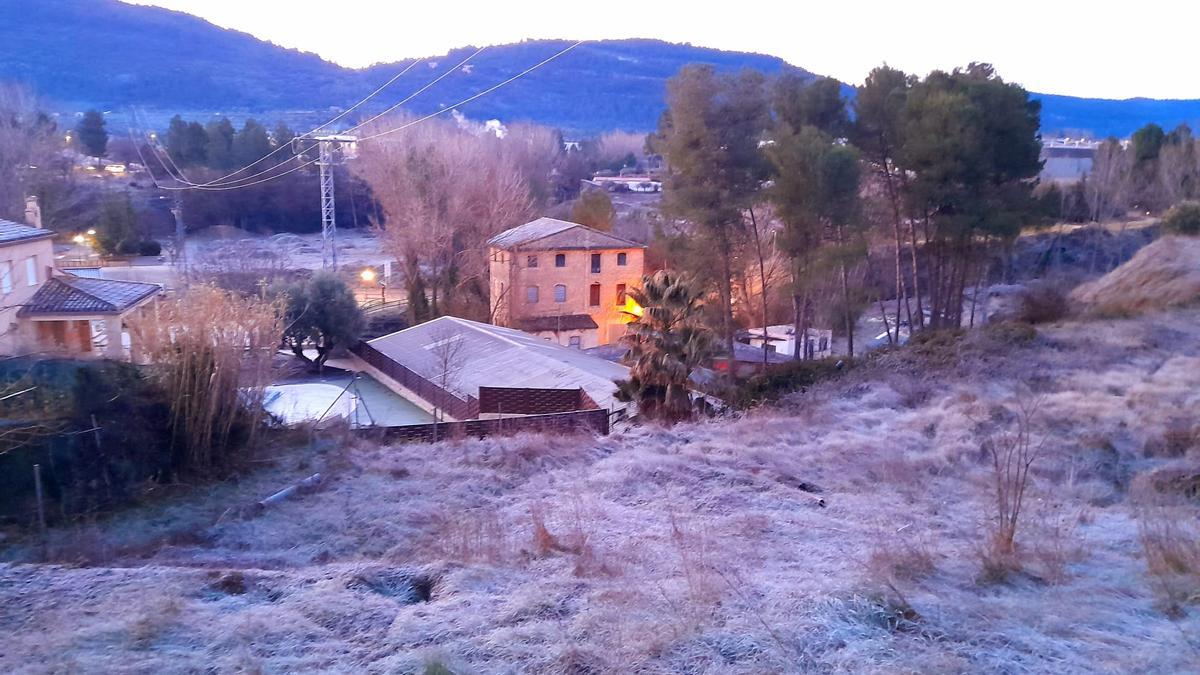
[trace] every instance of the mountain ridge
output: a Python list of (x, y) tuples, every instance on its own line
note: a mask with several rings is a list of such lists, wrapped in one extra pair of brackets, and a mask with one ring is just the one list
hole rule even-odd
[[(109, 0), (6, 0), (0, 7), (0, 80), (14, 80), (28, 85), (51, 102), (56, 112), (69, 114), (92, 106), (117, 111), (135, 106), (155, 112), (148, 115), (157, 126), (175, 112), (194, 117), (215, 114), (250, 115), (318, 124), (329, 111), (342, 109), (390, 79), (404, 63), (384, 63), (357, 69), (343, 67), (309, 52), (286, 48), (182, 12)], [(727, 73), (749, 67), (772, 76), (784, 71), (809, 72), (775, 56), (722, 50), (646, 39), (590, 41), (536, 72), (460, 109), (476, 119), (526, 120), (585, 135), (611, 130), (647, 131), (653, 129), (664, 106), (665, 80), (686, 63), (708, 63)], [(1043, 132), (1125, 136), (1149, 121), (1169, 128), (1182, 121), (1200, 125), (1200, 100), (1092, 99), (1050, 94), (1030, 94), (1043, 101)], [(465, 72), (450, 76), (413, 101), (409, 110), (424, 115), (453, 104), (538, 62), (570, 43), (565, 40), (529, 40), (487, 48)], [(474, 51), (474, 47), (463, 47), (424, 60), (435, 67), (418, 65), (363, 111), (376, 112), (400, 97), (397, 92), (414, 91)]]

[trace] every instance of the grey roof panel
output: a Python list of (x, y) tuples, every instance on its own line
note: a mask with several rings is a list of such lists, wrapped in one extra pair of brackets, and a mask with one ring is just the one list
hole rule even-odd
[(553, 388), (572, 389), (581, 387), (603, 408), (625, 406), (614, 399), (615, 381), (628, 378), (628, 368), (514, 329), (504, 328), (453, 317), (442, 317), (368, 342), (375, 349), (431, 381), (441, 383), (439, 345), (448, 345), (457, 361), (446, 388), (461, 397), (478, 396), (479, 386)]
[(65, 275), (51, 278), (41, 286), (19, 312), (19, 316), (53, 315), (60, 314), (117, 314), (162, 291), (158, 284), (78, 277)]
[(54, 237), (54, 232), (45, 229), (28, 226), (6, 220), (0, 219), (0, 244)]

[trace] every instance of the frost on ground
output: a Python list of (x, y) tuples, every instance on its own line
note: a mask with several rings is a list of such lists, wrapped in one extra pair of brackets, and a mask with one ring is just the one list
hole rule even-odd
[[(240, 482), (123, 515), (97, 526), (54, 533), (48, 550), (64, 564), (25, 564), (38, 553), (30, 542), (13, 542), (0, 569), (0, 668), (9, 672), (339, 671), (468, 673), (1085, 672), (1187, 672), (1200, 663), (1200, 596), (1186, 566), (1186, 540), (1145, 555), (1148, 511), (1133, 498), (1138, 484), (1175, 485), (1162, 476), (1191, 476), (1200, 492), (1195, 426), (1200, 405), (1200, 311), (1179, 310), (1132, 320), (1068, 323), (1043, 328), (1032, 342), (996, 330), (886, 358), (845, 378), (738, 420), (636, 430), (606, 438), (524, 436), (383, 448), (353, 446), (312, 458), (288, 458)], [(993, 513), (992, 469), (982, 448), (990, 429), (1004, 427), (1014, 399), (1040, 402), (1039, 436), (1047, 438), (1017, 532), (1017, 565), (1001, 578), (986, 574), (982, 560)], [(220, 517), (230, 505), (252, 501), (318, 469), (331, 475), (322, 489), (247, 519)], [(1194, 501), (1181, 507), (1176, 516), (1195, 519)]]

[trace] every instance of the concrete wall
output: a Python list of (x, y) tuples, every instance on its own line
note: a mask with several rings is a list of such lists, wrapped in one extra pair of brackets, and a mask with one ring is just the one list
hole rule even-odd
[[(0, 275), (6, 270), (10, 270), (11, 280), (11, 292), (3, 293), (4, 286), (0, 284), (0, 354), (9, 355), (20, 353), (23, 348), (23, 341), (29, 338), (17, 329), (17, 312), (49, 277), (53, 269), (53, 249), (52, 240), (48, 238), (39, 240), (12, 243), (0, 246)], [(35, 257), (36, 275), (36, 285), (30, 287), (26, 261), (31, 257)]]
[[(629, 289), (640, 287), (644, 271), (644, 248), (594, 250), (506, 250), (490, 248), (490, 280), (492, 301), (496, 307), (495, 320), (499, 325), (513, 326), (518, 318), (582, 314), (589, 314), (597, 324), (596, 344), (610, 344), (624, 335), (626, 322), (617, 295), (617, 286), (622, 283)], [(600, 304), (594, 307), (590, 302), (590, 289), (593, 284), (600, 284)], [(566, 286), (566, 302), (555, 302), (554, 291), (557, 284)], [(601, 269), (598, 274), (591, 271), (591, 254), (601, 255)], [(538, 287), (537, 303), (528, 302), (527, 289), (532, 286)], [(556, 254), (565, 254), (565, 267), (555, 267)], [(618, 253), (627, 255), (626, 266), (617, 266)], [(530, 256), (537, 257), (537, 267), (529, 267)], [(559, 344), (568, 344), (564, 337)]]

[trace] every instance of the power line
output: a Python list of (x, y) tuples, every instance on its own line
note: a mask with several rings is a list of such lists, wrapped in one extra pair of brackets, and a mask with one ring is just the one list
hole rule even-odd
[[(394, 83), (423, 60), (418, 59), (413, 61), (382, 85), (366, 96), (333, 118), (307, 132), (309, 135), (337, 122), (350, 113), (360, 107)], [(185, 180), (181, 182), (194, 186), (214, 186), (220, 184), (227, 179), (258, 164), (279, 152), (287, 146), (280, 143), (276, 148), (253, 162), (230, 173), (207, 182), (198, 184)], [(276, 167), (272, 168), (254, 175), (260, 175)], [(243, 179), (236, 179), (228, 183)]]
[(499, 83), (481, 91), (476, 94), (445, 108), (392, 129), (387, 130), (363, 137), (358, 139), (359, 142), (369, 141), (394, 132), (400, 131), (455, 109), (501, 88), (549, 63), (574, 49), (585, 41), (580, 40), (553, 55), (515, 75)]
[[(357, 139), (358, 142), (373, 140), (389, 134), (404, 130), (455, 109), (489, 94), (533, 72), (576, 48), (585, 41), (580, 40), (501, 82), (437, 111), (391, 129), (386, 130)], [(186, 184), (182, 186), (164, 186), (155, 181), (156, 186), (165, 190), (194, 190), (221, 191), (239, 189), (273, 180), (318, 162), (320, 158), (301, 163), (291, 169), (263, 179), (245, 183), (240, 182), (266, 173), (287, 163), (290, 159), (251, 176), (218, 185), (214, 181), (207, 184), (195, 184), (172, 177)], [(451, 73), (455, 72), (464, 64), (483, 50), (482, 48), (453, 69), (449, 70), (404, 100), (406, 101), (426, 90)], [(353, 127), (351, 131), (379, 118), (382, 114), (373, 117), (369, 120)], [(303, 151), (311, 151), (313, 145)], [(394, 110), (399, 104), (389, 109)], [(172, 173), (167, 169), (168, 174)]]
[(487, 47), (481, 47), (473, 54), (463, 60), (454, 67), (448, 70), (409, 96), (381, 112), (341, 133), (349, 134), (358, 129), (363, 127), (394, 111), (401, 106), (427, 90), (452, 73), (457, 72), (470, 61), (484, 51)]
[[(449, 69), (413, 93), (381, 112), (341, 133), (348, 134), (388, 114), (423, 93), (446, 77), (458, 71), (470, 61), (484, 51), (487, 47), (481, 47), (454, 67)], [(194, 183), (187, 180), (177, 168), (177, 172), (183, 178), (180, 182), (196, 188), (229, 186), (261, 176), (287, 163), (290, 159), (252, 175), (228, 181), (222, 182), (226, 178), (251, 167), (283, 149), (283, 144), (276, 149), (252, 163), (223, 177), (203, 183)], [(337, 117), (301, 136), (310, 136), (319, 130), (335, 122), (387, 86), (385, 85)], [(412, 68), (418, 62), (414, 62), (390, 80), (389, 85)], [(303, 154), (318, 146), (313, 144), (303, 150), (298, 154)]]

